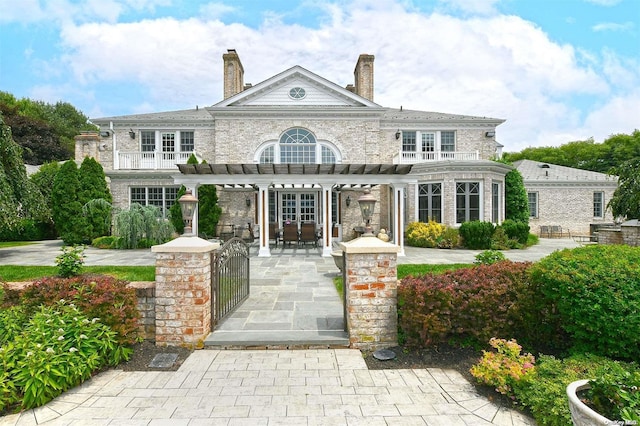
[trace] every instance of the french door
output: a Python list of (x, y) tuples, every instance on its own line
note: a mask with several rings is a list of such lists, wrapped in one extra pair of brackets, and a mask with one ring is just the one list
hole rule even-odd
[(315, 192), (280, 192), (279, 196), (280, 200), (279, 207), (279, 217), (282, 224), (287, 221), (296, 222), (318, 222), (320, 210), (318, 206), (318, 194)]

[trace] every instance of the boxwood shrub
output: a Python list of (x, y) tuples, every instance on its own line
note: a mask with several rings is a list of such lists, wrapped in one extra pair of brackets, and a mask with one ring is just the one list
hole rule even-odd
[(640, 358), (640, 248), (620, 245), (596, 245), (567, 250), (557, 251), (538, 262), (531, 269), (531, 293), (537, 295), (531, 318), (540, 333), (536, 338), (541, 341), (557, 339), (558, 334), (564, 332), (568, 338), (568, 345), (576, 352), (597, 354), (618, 359), (636, 360)]
[(460, 235), (463, 240), (463, 244), (466, 248), (473, 249), (491, 249), (491, 241), (495, 228), (495, 227), (491, 222), (475, 221), (471, 221), (462, 223), (459, 230)]

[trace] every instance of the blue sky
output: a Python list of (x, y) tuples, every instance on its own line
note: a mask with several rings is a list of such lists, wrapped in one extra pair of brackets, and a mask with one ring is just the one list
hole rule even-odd
[(230, 0), (226, 1), (168, 0), (0, 0), (0, 90), (22, 97), (51, 102), (68, 101), (90, 117), (96, 117), (176, 110), (215, 104), (222, 99), (222, 54), (229, 48), (236, 49), (245, 68), (245, 81), (255, 84), (297, 64), (342, 86), (353, 83), (353, 70), (359, 53), (375, 54), (375, 102), (384, 106), (502, 118), (508, 120), (498, 128), (497, 139), (511, 152), (530, 146), (550, 146), (593, 137), (597, 143), (616, 133), (629, 133), (640, 127), (640, 0)]

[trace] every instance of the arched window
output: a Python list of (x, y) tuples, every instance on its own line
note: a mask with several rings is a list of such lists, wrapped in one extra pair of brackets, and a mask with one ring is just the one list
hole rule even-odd
[(312, 164), (316, 163), (316, 139), (309, 131), (299, 128), (293, 128), (284, 132), (280, 139), (280, 163), (299, 164)]
[(275, 163), (282, 164), (334, 164), (340, 161), (340, 157), (339, 153), (334, 145), (328, 142), (318, 142), (312, 132), (302, 128), (291, 128), (284, 132), (280, 137), (278, 142), (271, 142), (263, 144), (256, 152), (255, 160), (262, 164), (271, 164)]

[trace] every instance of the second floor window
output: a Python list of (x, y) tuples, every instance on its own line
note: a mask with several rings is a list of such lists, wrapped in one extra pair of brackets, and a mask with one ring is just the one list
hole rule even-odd
[(330, 143), (317, 141), (313, 133), (303, 128), (291, 128), (283, 133), (278, 142), (273, 142), (262, 145), (256, 153), (255, 161), (261, 164), (334, 164), (339, 162), (339, 152), (332, 147)]
[(185, 130), (175, 131), (164, 131), (142, 130), (140, 133), (140, 148), (142, 152), (151, 152), (155, 151), (168, 152), (193, 152), (195, 149), (195, 142), (194, 131)]
[(404, 130), (402, 133), (402, 152), (434, 152), (438, 151), (443, 152), (456, 152), (456, 131), (422, 131)]
[(416, 131), (402, 131), (402, 152), (416, 152)]
[(441, 151), (446, 152), (455, 152), (455, 132), (451, 131), (442, 131), (441, 134)]

